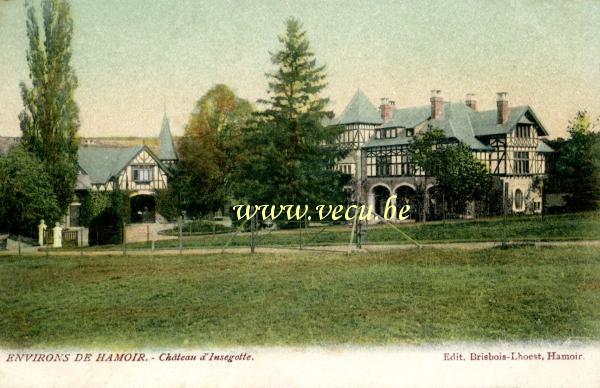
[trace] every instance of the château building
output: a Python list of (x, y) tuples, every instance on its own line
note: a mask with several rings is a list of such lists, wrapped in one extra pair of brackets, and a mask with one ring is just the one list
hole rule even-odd
[(392, 100), (382, 99), (378, 110), (359, 89), (339, 117), (333, 120), (332, 125), (342, 125), (345, 129), (339, 139), (341, 145), (349, 150), (349, 154), (337, 163), (338, 170), (352, 175), (352, 184), (345, 189), (353, 200), (371, 205), (380, 215), (388, 197), (395, 194), (399, 202), (410, 203), (419, 189), (429, 193), (436, 182), (429, 183), (426, 188), (423, 173), (409, 159), (409, 146), (414, 136), (433, 128), (441, 129), (449, 143), (462, 142), (470, 148), (475, 158), (483, 163), (491, 174), (499, 178), (502, 185), (502, 205), (507, 211), (539, 214), (542, 210), (542, 197), (540, 179), (545, 173), (545, 155), (553, 151), (543, 140), (548, 133), (531, 106), (510, 106), (506, 93), (498, 93), (496, 110), (480, 111), (474, 95), (469, 94), (464, 102), (448, 102), (444, 100), (439, 90), (433, 90), (429, 105), (398, 109)]

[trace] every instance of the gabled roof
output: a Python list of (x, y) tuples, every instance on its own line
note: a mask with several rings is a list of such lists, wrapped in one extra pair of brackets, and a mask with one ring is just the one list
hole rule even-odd
[(382, 128), (392, 128), (396, 127), (409, 128), (414, 128), (418, 125), (429, 119), (431, 115), (431, 109), (430, 104), (426, 106), (415, 107), (407, 108), (397, 109), (393, 114), (391, 118), (382, 125)]
[(355, 123), (372, 124), (378, 125), (382, 123), (381, 115), (374, 105), (370, 102), (368, 98), (361, 90), (357, 90), (350, 102), (340, 116), (340, 117), (335, 120), (334, 124), (351, 124)]
[[(382, 128), (392, 128), (396, 127), (409, 128), (414, 128), (422, 124), (427, 123), (430, 127), (442, 129), (446, 137), (455, 139), (464, 143), (473, 149), (487, 150), (489, 147), (480, 142), (475, 136), (470, 117), (472, 110), (463, 103), (444, 102), (444, 113), (440, 119), (431, 120), (431, 106), (428, 105), (410, 108), (399, 109), (393, 114), (392, 118), (382, 125)], [(371, 146), (371, 141), (365, 145)]]
[(89, 176), (92, 184), (103, 184), (107, 182), (116, 175), (133, 159), (145, 148), (141, 146), (121, 148), (117, 147), (79, 147), (79, 165)]
[[(532, 123), (537, 130), (540, 136), (549, 135), (537, 117), (534, 111), (528, 106), (520, 106), (511, 108), (509, 120), (504, 124), (497, 124), (497, 110), (481, 111), (476, 111), (468, 107), (462, 102), (445, 102), (443, 116), (439, 119), (431, 119), (431, 106), (427, 105), (396, 110), (390, 120), (384, 123), (380, 128), (414, 128), (421, 125), (425, 125), (443, 130), (447, 138), (453, 138), (464, 143), (474, 150), (487, 150), (491, 148), (483, 143), (479, 138), (491, 135), (508, 133), (519, 123)], [(406, 144), (407, 141), (400, 137), (393, 139), (370, 139), (364, 147), (395, 144)], [(540, 152), (553, 152), (547, 145), (549, 151), (543, 146)]]
[(461, 102), (455, 103), (448, 102), (444, 104), (444, 112), (442, 118), (435, 120), (430, 120), (429, 125), (434, 128), (436, 127), (442, 129), (448, 138), (454, 138), (464, 143), (474, 150), (487, 150), (492, 148), (484, 144), (476, 138), (474, 127), (473, 127), (470, 115), (474, 111)]
[[(118, 175), (140, 152), (145, 151), (149, 154), (163, 171), (169, 173), (168, 169), (149, 148), (145, 146), (129, 147), (98, 147), (88, 146), (90, 147), (81, 146), (78, 152), (78, 160), (82, 175), (89, 175), (89, 184), (105, 184), (112, 178)], [(87, 183), (87, 178), (86, 181), (81, 183)]]
[(547, 131), (533, 110), (530, 106), (519, 106), (515, 107), (511, 107), (509, 119), (505, 124), (497, 124), (497, 110), (480, 111), (472, 111), (470, 116), (472, 121), (476, 136), (486, 136), (498, 134), (504, 134), (510, 132), (518, 122), (531, 122), (538, 131), (539, 136), (547, 136), (548, 132)]
[(178, 159), (175, 148), (170, 129), (170, 124), (168, 119), (166, 115), (164, 115), (161, 130), (159, 136), (159, 141), (160, 145), (159, 152), (159, 158), (162, 160), (176, 160)]

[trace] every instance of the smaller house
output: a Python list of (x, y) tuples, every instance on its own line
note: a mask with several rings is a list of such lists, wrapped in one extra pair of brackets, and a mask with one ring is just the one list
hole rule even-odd
[(86, 143), (80, 146), (78, 151), (79, 165), (79, 172), (76, 183), (76, 198), (70, 205), (66, 219), (66, 227), (79, 226), (79, 219), (81, 202), (77, 198), (81, 198), (83, 192), (90, 191), (99, 191), (103, 192), (119, 190), (127, 193), (131, 200), (131, 208), (132, 222), (155, 222), (156, 193), (168, 187), (169, 179), (172, 175), (171, 168), (177, 161), (177, 155), (168, 120), (165, 115), (159, 137), (160, 143), (159, 156), (146, 145), (121, 147), (117, 146), (97, 146)]

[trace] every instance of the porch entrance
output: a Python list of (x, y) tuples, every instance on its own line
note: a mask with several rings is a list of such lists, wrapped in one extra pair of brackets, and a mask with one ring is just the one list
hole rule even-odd
[(133, 195), (130, 199), (131, 213), (131, 223), (154, 223), (156, 219), (155, 212), (156, 204), (156, 200), (154, 195), (143, 194)]

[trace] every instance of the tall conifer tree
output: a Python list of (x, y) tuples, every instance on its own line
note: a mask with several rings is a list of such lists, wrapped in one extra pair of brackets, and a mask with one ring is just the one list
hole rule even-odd
[(71, 65), (72, 49), (73, 21), (68, 0), (42, 0), (43, 33), (40, 28), (34, 7), (31, 3), (27, 2), (27, 33), (29, 44), (27, 55), (31, 87), (22, 82), (20, 86), (24, 109), (19, 117), (25, 147), (42, 161), (47, 169), (54, 192), (63, 211), (72, 199), (77, 173), (77, 133), (79, 126), (79, 109), (74, 100), (74, 92), (77, 85), (77, 79)]
[(340, 200), (341, 191), (339, 186), (340, 174), (333, 169), (335, 161), (345, 153), (334, 144), (340, 132), (340, 128), (323, 126), (323, 122), (333, 114), (326, 109), (329, 100), (320, 95), (326, 85), (325, 66), (319, 66), (300, 22), (292, 17), (286, 21), (286, 33), (278, 38), (283, 47), (271, 55), (273, 64), (277, 67), (275, 71), (267, 74), (269, 81), (269, 99), (258, 101), (267, 107), (258, 114), (256, 123), (245, 132), (248, 156), (242, 160), (238, 197), (247, 199), (249, 203), (304, 204), (330, 203)]

